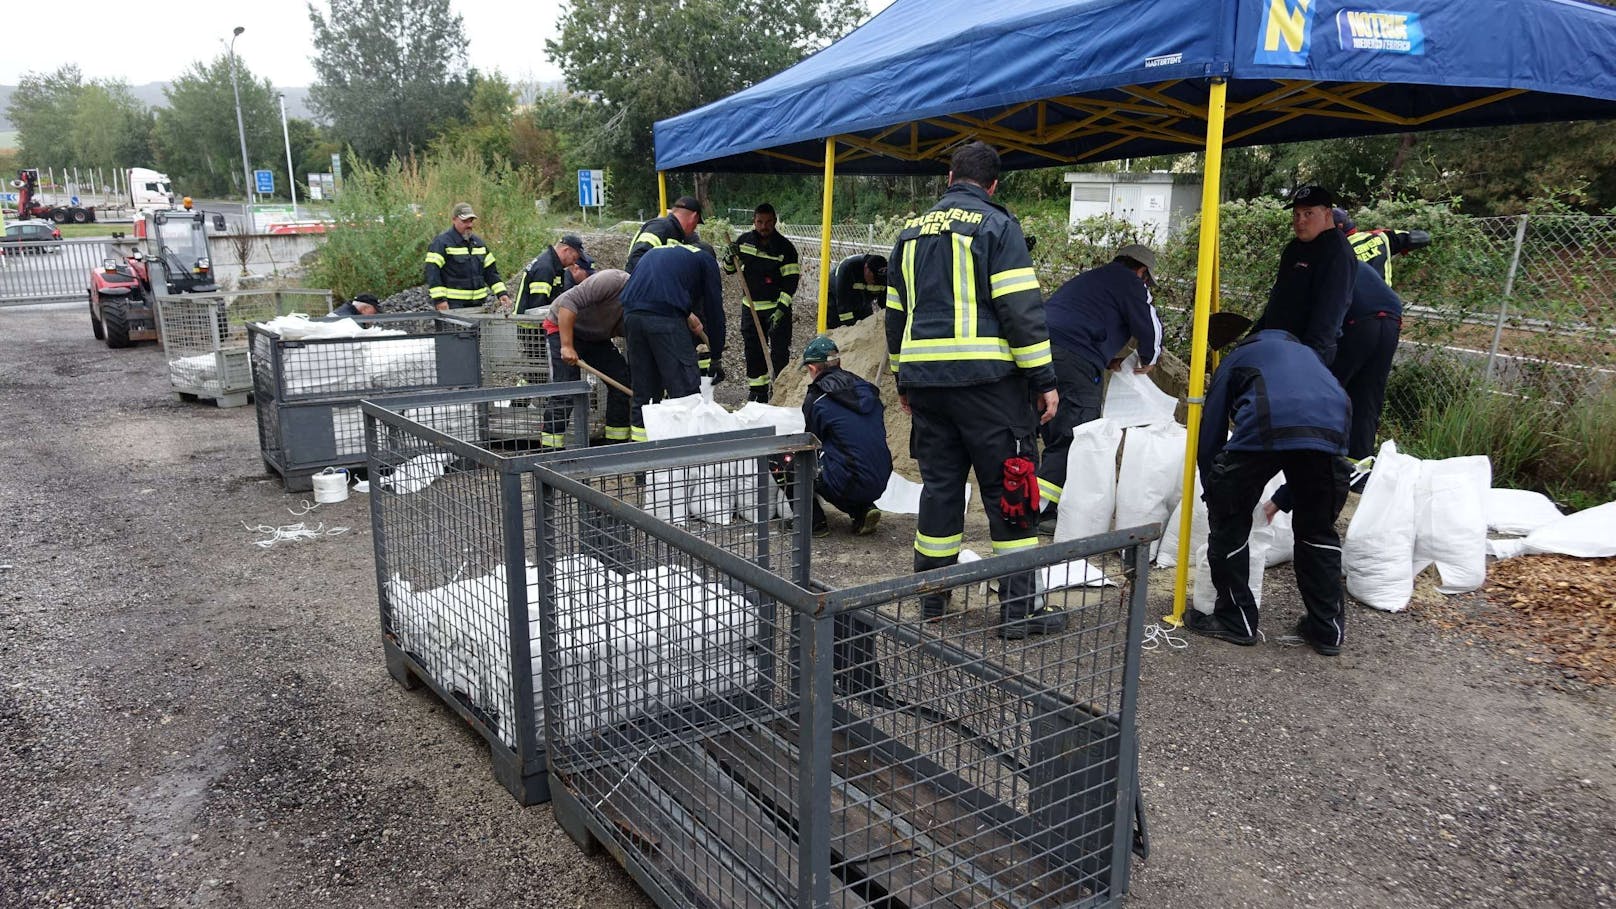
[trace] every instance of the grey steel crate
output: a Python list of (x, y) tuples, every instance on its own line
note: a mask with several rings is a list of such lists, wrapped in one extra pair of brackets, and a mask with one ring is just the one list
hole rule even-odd
[(248, 325), (253, 373), (253, 389), (262, 454), (266, 468), (282, 476), (288, 489), (310, 489), (312, 475), (327, 466), (361, 466), (365, 459), (364, 418), (358, 402), (436, 388), (470, 388), (479, 385), (477, 330), (467, 321), (440, 314), (392, 314), (356, 317), (362, 324), (403, 332), (393, 336), (294, 341), (285, 338), (261, 324)]
[[(511, 440), (500, 424), (512, 410), (536, 411), (564, 397), (587, 409), (584, 383), (560, 383), (517, 388), (435, 393), (364, 401), (380, 614), (388, 669), (406, 688), (425, 684), (488, 740), (496, 777), (525, 805), (549, 799), (536, 682), (537, 631), (533, 612), (536, 514), (531, 470), (540, 463), (565, 463), (603, 488), (632, 487), (639, 472), (658, 477), (737, 457), (735, 445), (749, 444), (753, 462), (767, 454), (810, 453), (806, 435), (776, 440), (767, 429), (663, 442), (584, 447), (583, 421), (574, 421), (563, 450), (544, 452)], [(779, 537), (799, 533), (776, 517), (764, 522), (737, 518), (727, 525), (703, 524), (702, 534), (739, 550), (784, 553), (794, 549)]]
[(207, 398), (222, 407), (245, 405), (254, 387), (248, 345), (247, 324), (294, 313), (323, 317), (331, 311), (332, 296), (329, 290), (259, 290), (159, 296), (155, 302), (171, 387), (183, 398)]
[[(808, 590), (809, 538), (796, 539), (797, 549), (736, 552), (661, 520), (638, 505), (653, 489), (581, 482), (580, 463), (535, 465), (541, 545), (536, 569), (544, 727), (555, 816), (580, 845), (605, 844), (661, 907), (902, 906), (1002, 907), (1115, 906), (1126, 894), (1137, 794), (1134, 724), (1145, 591), (1148, 551), (1158, 525), (1034, 548), (968, 564), (843, 590)], [(1064, 629), (1016, 637), (1024, 628), (988, 587), (1025, 592), (1013, 605), (1042, 601), (1067, 616)], [(1043, 590), (1038, 573), (1083, 558), (1112, 586)], [(921, 621), (919, 597), (949, 591), (953, 607), (942, 622)]]
[[(512, 387), (550, 382), (553, 372), (542, 323), (550, 315), (550, 307), (519, 315), (494, 312), (460, 312), (455, 316), (471, 321), (479, 330), (482, 383), (483, 387)], [(582, 379), (590, 385), (591, 434), (598, 433), (604, 426), (607, 389), (595, 376), (585, 374)], [(536, 438), (540, 430), (537, 426), (527, 426), (521, 438)]]

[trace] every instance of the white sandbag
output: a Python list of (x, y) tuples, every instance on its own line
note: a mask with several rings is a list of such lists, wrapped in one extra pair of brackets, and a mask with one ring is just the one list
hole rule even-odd
[(1066, 482), (1059, 506), (1055, 538), (1057, 542), (1103, 533), (1110, 530), (1116, 496), (1116, 455), (1122, 436), (1122, 426), (1106, 416), (1075, 427), (1068, 455)]
[(1123, 453), (1117, 478), (1114, 527), (1119, 529), (1166, 521), (1181, 488), (1184, 465), (1186, 429), (1176, 423), (1167, 422), (1127, 428), (1123, 444)]
[(1413, 556), (1415, 529), (1414, 499), (1420, 482), (1420, 460), (1397, 452), (1395, 441), (1389, 440), (1382, 445), (1358, 507), (1349, 525), (1343, 545), (1343, 564), (1348, 592), (1365, 605), (1382, 611), (1396, 612), (1407, 608), (1413, 592)]
[(1177, 399), (1162, 392), (1148, 376), (1133, 372), (1138, 365), (1137, 351), (1128, 355), (1118, 370), (1111, 373), (1106, 391), (1103, 409), (1104, 417), (1126, 427), (1174, 421)]
[[(1273, 529), (1263, 518), (1261, 503), (1253, 511), (1252, 528), (1244, 555), (1247, 559), (1248, 582), (1255, 604), (1260, 608), (1263, 598), (1263, 585), (1267, 553), (1273, 538)], [(1208, 542), (1202, 541), (1193, 552), (1194, 581), (1192, 591), (1192, 603), (1197, 610), (1205, 614), (1210, 614), (1215, 610), (1216, 592), (1207, 558)]]
[(801, 407), (782, 407), (756, 402), (749, 402), (734, 413), (734, 419), (743, 430), (765, 425), (773, 426), (777, 435), (787, 435), (805, 432), (805, 420)]
[(1536, 491), (1502, 488), (1489, 488), (1484, 497), (1484, 508), (1488, 530), (1500, 533), (1526, 535), (1546, 525), (1559, 520), (1564, 516), (1551, 500)]
[(1535, 531), (1525, 539), (1528, 552), (1543, 554), (1560, 554), (1583, 558), (1599, 558), (1616, 556), (1616, 502), (1611, 502), (1566, 516)]
[(1478, 589), (1484, 584), (1486, 575), (1486, 520), (1483, 499), (1491, 484), (1490, 461), (1485, 455), (1478, 455), (1423, 462), (1415, 502), (1415, 543), (1413, 551), (1413, 570), (1416, 575), (1434, 561), (1441, 579), (1438, 591), (1445, 594), (1458, 594)]
[(1092, 565), (1083, 559), (1076, 559), (1062, 564), (1049, 566), (1042, 571), (1041, 584), (1043, 590), (1057, 590), (1072, 587), (1085, 586), (1089, 587), (1110, 586), (1119, 586), (1116, 582), (1109, 579), (1102, 568)]
[[(1181, 496), (1173, 505), (1173, 513), (1167, 515), (1167, 526), (1162, 527), (1162, 543), (1155, 554), (1155, 567), (1160, 568), (1178, 568), (1178, 532), (1185, 518), (1185, 502)], [(1196, 548), (1207, 544), (1207, 504), (1202, 495), (1207, 492), (1201, 486), (1201, 471), (1196, 468), (1196, 494), (1193, 499), (1194, 509), (1189, 515), (1189, 564), (1196, 564)]]
[(382, 487), (391, 489), (400, 495), (411, 494), (423, 489), (442, 476), (451, 457), (448, 452), (433, 452), (411, 458), (389, 475), (381, 477), (379, 482)]
[[(1292, 513), (1284, 511), (1277, 511), (1269, 525), (1271, 537), (1265, 556), (1266, 566), (1271, 568), (1293, 560), (1295, 544)], [(1286, 482), (1282, 471), (1269, 484), (1262, 501), (1270, 501), (1275, 491)], [(1259, 522), (1261, 518), (1259, 509)]]
[(378, 389), (428, 385), (433, 385), (437, 382), (436, 342), (430, 338), (401, 338), (396, 340), (368, 341), (358, 346), (364, 358), (365, 384)]

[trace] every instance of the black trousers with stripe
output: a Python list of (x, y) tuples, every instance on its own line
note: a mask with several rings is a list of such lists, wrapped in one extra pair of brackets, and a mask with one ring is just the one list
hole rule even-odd
[(1039, 430), (1044, 446), (1038, 473), (1042, 493), (1052, 506), (1057, 504), (1067, 482), (1067, 462), (1076, 427), (1100, 417), (1103, 409), (1104, 369), (1089, 362), (1077, 354), (1058, 345), (1052, 345), (1052, 358), (1058, 381), (1059, 407), (1050, 422), (1042, 425)]
[(1387, 381), (1400, 338), (1400, 319), (1385, 315), (1352, 321), (1344, 326), (1338, 344), (1336, 357), (1329, 367), (1347, 393), (1352, 405), (1352, 417), (1349, 435), (1348, 456), (1357, 461), (1375, 453), (1375, 441), (1386, 392)]
[(1248, 543), (1255, 509), (1268, 481), (1282, 470), (1291, 493), (1295, 541), (1294, 564), (1299, 592), (1306, 608), (1303, 632), (1312, 640), (1342, 644), (1345, 624), (1340, 541), (1334, 523), (1346, 499), (1349, 474), (1346, 462), (1336, 455), (1314, 451), (1283, 451), (1255, 452), (1226, 450), (1218, 454), (1211, 472), (1202, 476), (1209, 521), (1208, 561), (1216, 598), (1214, 618), (1231, 631), (1251, 635), (1258, 631), (1258, 609), (1250, 587)]
[(748, 400), (769, 403), (769, 386), (773, 379), (790, 364), (790, 350), (792, 335), (791, 310), (786, 308), (777, 327), (770, 328), (770, 319), (775, 316), (776, 309), (760, 311), (758, 315), (768, 339), (769, 353), (774, 369), (773, 375), (769, 374), (762, 346), (750, 312), (743, 303), (740, 313), (741, 328), (748, 381)]

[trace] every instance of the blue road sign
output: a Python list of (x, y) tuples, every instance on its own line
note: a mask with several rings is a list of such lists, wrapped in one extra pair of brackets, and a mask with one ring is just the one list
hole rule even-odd
[(258, 170), (254, 172), (256, 187), (256, 191), (261, 194), (273, 194), (274, 190), (274, 175), (272, 171), (268, 170)]
[(590, 170), (586, 169), (580, 169), (578, 173), (579, 207), (599, 207), (603, 205), (604, 199), (604, 171), (599, 169)]

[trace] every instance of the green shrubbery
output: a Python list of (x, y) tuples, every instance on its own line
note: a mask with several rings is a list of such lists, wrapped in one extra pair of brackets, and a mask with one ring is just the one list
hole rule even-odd
[(537, 196), (525, 175), (499, 162), (489, 169), (475, 152), (456, 150), (430, 153), (422, 159), (394, 160), (384, 167), (357, 166), (345, 179), (343, 190), (332, 210), (338, 225), (329, 231), (308, 279), (313, 286), (329, 288), (345, 299), (363, 291), (385, 296), (423, 282), (423, 255), (432, 238), (450, 226), (450, 210), (457, 201), (469, 202), (479, 216), (477, 231), (490, 245), (502, 274), (508, 278), (543, 246), (554, 241), (556, 218), (539, 214), (532, 200)]

